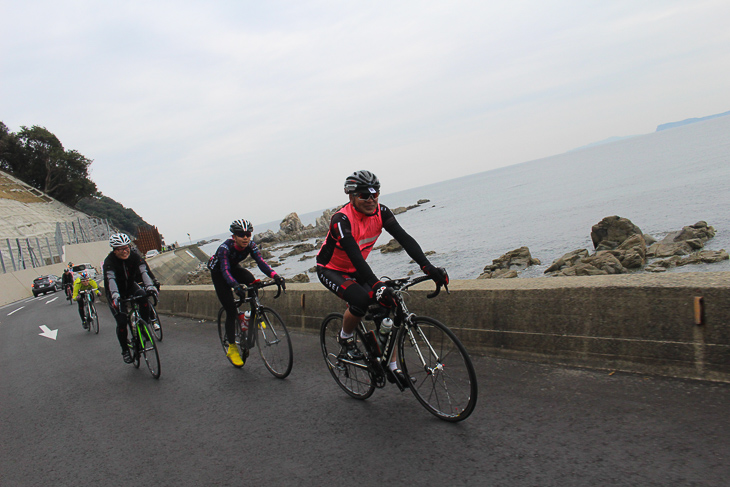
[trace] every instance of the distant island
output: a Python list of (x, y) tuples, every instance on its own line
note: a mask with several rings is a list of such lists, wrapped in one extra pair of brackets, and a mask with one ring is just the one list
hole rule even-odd
[[(662, 124), (657, 126), (656, 132), (677, 127), (712, 119), (730, 115), (730, 111), (698, 118), (691, 118), (680, 121)], [(615, 136), (572, 149), (566, 152), (572, 152), (618, 141), (635, 137), (641, 134), (633, 134), (635, 135), (619, 136)]]
[(712, 119), (730, 115), (730, 111), (726, 111), (726, 112), (699, 118), (691, 118), (680, 121), (658, 125), (656, 131), (660, 131), (677, 127), (694, 123)]

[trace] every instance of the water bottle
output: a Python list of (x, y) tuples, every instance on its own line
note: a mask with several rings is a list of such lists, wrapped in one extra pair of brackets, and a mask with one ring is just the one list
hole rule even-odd
[(392, 329), (393, 321), (389, 317), (385, 317), (381, 322), (379, 329), (380, 340), (384, 345), (387, 341), (389, 335)]
[(246, 311), (242, 313), (239, 312), (238, 318), (239, 318), (241, 330), (245, 333), (248, 330), (250, 317), (250, 311)]

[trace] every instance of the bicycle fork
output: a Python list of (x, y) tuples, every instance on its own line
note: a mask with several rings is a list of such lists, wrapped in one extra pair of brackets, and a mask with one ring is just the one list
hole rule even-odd
[[(416, 352), (421, 363), (421, 365), (427, 376), (435, 375), (444, 370), (444, 365), (441, 361), (440, 358), (423, 332), (418, 325), (409, 325), (411, 326), (406, 326), (404, 331), (407, 335), (412, 347)], [(419, 346), (413, 331), (414, 329), (422, 341), (427, 346), (429, 355), (433, 357), (436, 364), (435, 367), (429, 367), (428, 363), (422, 353), (420, 345)]]

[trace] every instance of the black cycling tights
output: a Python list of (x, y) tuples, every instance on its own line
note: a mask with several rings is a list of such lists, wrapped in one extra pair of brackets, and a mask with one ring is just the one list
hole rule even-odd
[[(225, 279), (222, 273), (216, 270), (212, 270), (211, 275), (216, 294), (223, 307), (226, 311), (226, 322), (225, 324), (226, 334), (229, 344), (233, 342), (235, 335), (235, 321), (237, 310), (235, 304), (235, 300), (229, 284)], [(239, 266), (231, 267), (231, 273), (236, 281), (245, 285), (249, 285), (256, 280), (251, 272)]]

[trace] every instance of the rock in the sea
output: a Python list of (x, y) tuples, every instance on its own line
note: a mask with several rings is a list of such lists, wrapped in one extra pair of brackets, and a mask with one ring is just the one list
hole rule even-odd
[(284, 232), (288, 234), (295, 233), (301, 231), (304, 227), (296, 212), (292, 212), (284, 218), (284, 219), (280, 224), (280, 229)]
[(580, 260), (589, 256), (589, 253), (587, 249), (578, 249), (565, 254), (561, 257), (552, 263), (544, 272), (546, 274), (559, 271), (567, 267), (575, 266)]
[(729, 256), (726, 250), (722, 249), (718, 251), (705, 250), (692, 253), (683, 258), (678, 255), (669, 256), (669, 258), (656, 260), (645, 267), (644, 270), (650, 272), (663, 272), (672, 267), (703, 263), (715, 263), (724, 260), (728, 260)]
[(293, 245), (292, 250), (280, 256), (281, 260), (282, 259), (292, 256), (297, 255), (315, 250), (317, 248), (314, 244), (306, 243), (301, 244)]
[(517, 277), (519, 271), (523, 270), (532, 265), (539, 265), (540, 261), (532, 257), (528, 248), (524, 246), (501, 255), (498, 259), (494, 259), (492, 264), (485, 266), (483, 272), (477, 279), (496, 278), (508, 278)]
[(306, 283), (310, 282), (310, 279), (306, 273), (302, 273), (286, 279), (288, 282), (297, 283)]
[(628, 269), (638, 269), (645, 265), (647, 253), (646, 243), (641, 229), (628, 219), (617, 216), (610, 216), (603, 219), (592, 227), (590, 235), (596, 252), (590, 256), (585, 248), (567, 254), (553, 262), (544, 273), (556, 276), (569, 276), (592, 275), (615, 274), (628, 272)]
[(689, 255), (694, 251), (703, 248), (706, 242), (715, 236), (715, 229), (707, 224), (705, 221), (699, 221), (693, 225), (683, 227), (682, 230), (668, 234), (664, 239), (651, 245), (647, 251), (647, 257), (660, 258), (669, 257), (675, 255)]
[(591, 232), (591, 238), (597, 252), (600, 246), (603, 242), (605, 247), (616, 248), (629, 237), (637, 234), (642, 235), (641, 230), (628, 219), (617, 216), (610, 216), (603, 219), (592, 227)]
[(391, 239), (388, 243), (382, 246), (378, 247), (378, 248), (382, 254), (383, 253), (398, 252), (403, 250), (403, 248), (395, 239)]
[(617, 274), (626, 273), (627, 271), (621, 264), (619, 260), (609, 251), (602, 251), (581, 260), (573, 266), (565, 268), (551, 275), (555, 276), (579, 276), (600, 275)]

